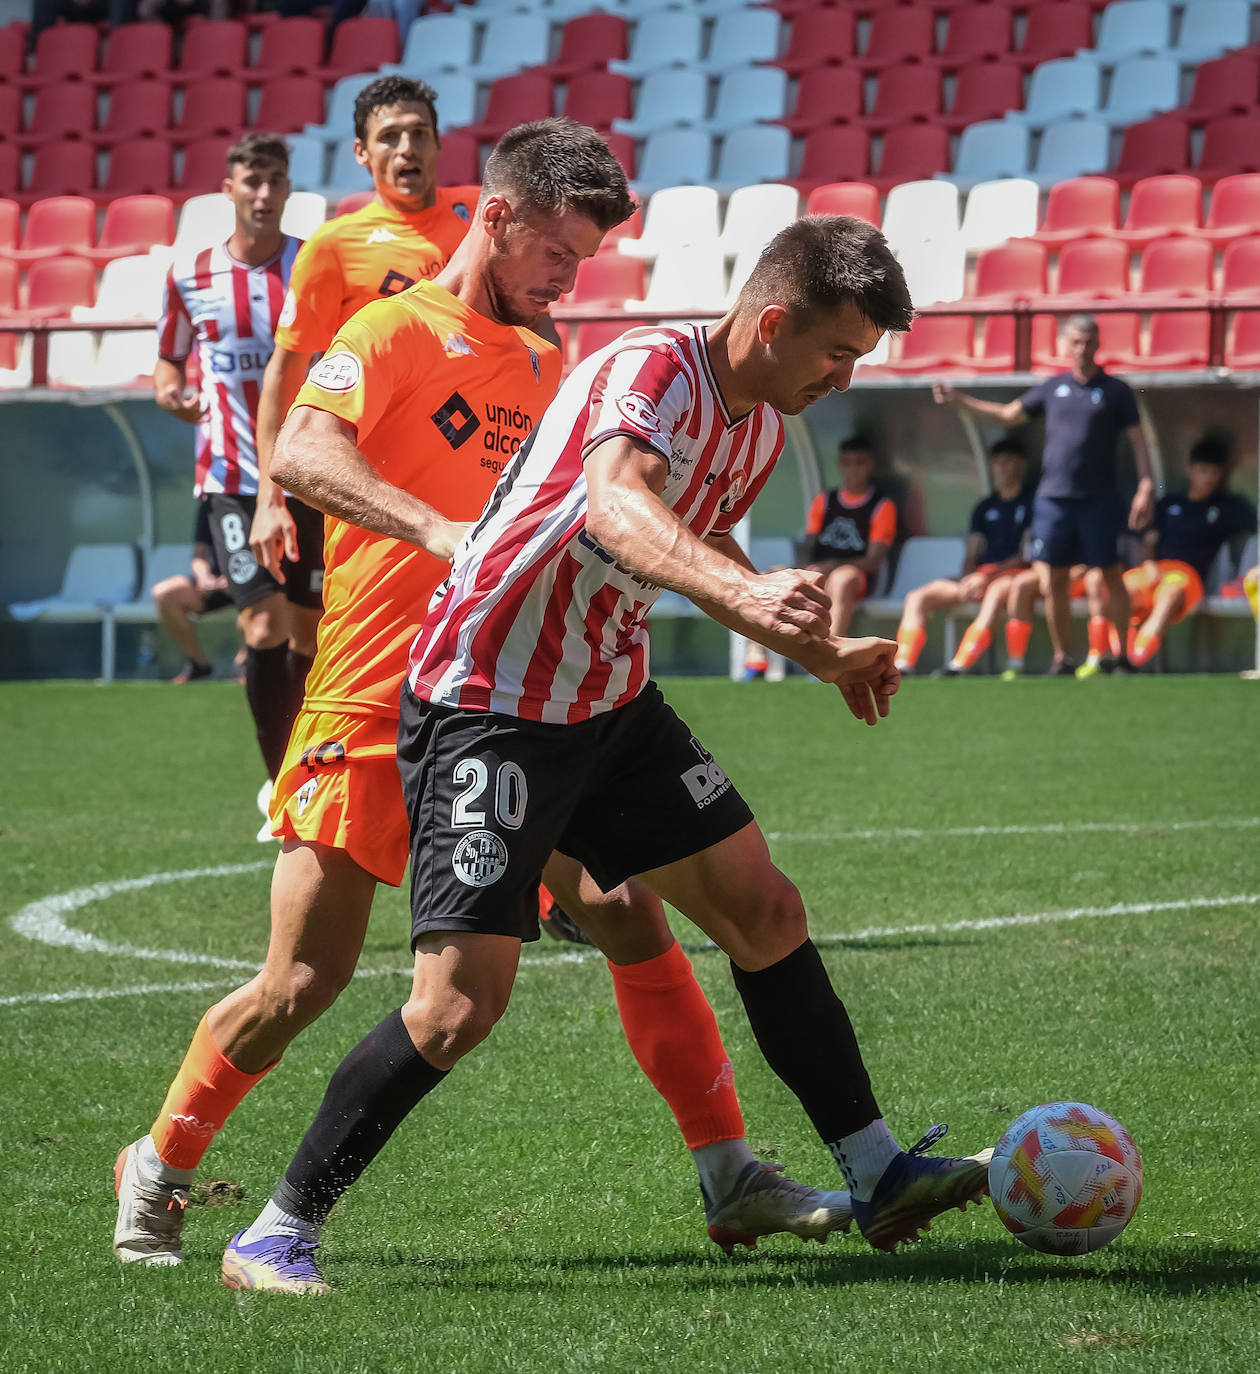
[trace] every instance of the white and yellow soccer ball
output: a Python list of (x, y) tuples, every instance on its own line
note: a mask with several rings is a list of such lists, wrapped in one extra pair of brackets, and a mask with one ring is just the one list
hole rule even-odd
[(1097, 1250), (1114, 1240), (1132, 1219), (1142, 1195), (1143, 1174), (1140, 1154), (1127, 1130), (1114, 1118), (1087, 1103), (1051, 1102), (1030, 1109), (1013, 1122), (995, 1148), (989, 1171), (990, 1195), (1000, 1220), (1020, 1241), (1041, 1252), (1059, 1255), (1078, 1255)]

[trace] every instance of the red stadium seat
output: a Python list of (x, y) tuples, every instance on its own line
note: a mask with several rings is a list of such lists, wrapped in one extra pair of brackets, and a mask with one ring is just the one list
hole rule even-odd
[(96, 185), (96, 160), (93, 148), (84, 141), (47, 144), (36, 149), (30, 182), (16, 198), (22, 203), (29, 205), (40, 199), (52, 196), (90, 196)]
[(1222, 277), (1222, 294), (1231, 298), (1242, 296), (1260, 298), (1260, 235), (1235, 240), (1226, 245), (1223, 256)]
[(909, 331), (901, 335), (898, 357), (883, 365), (886, 370), (895, 374), (917, 375), (970, 370), (974, 322), (971, 317), (926, 315), (916, 317)]
[(939, 119), (943, 106), (943, 81), (939, 70), (919, 63), (884, 68), (878, 75), (876, 93), (869, 113), (857, 121), (873, 132), (880, 132), (898, 125)]
[(1028, 7), (1026, 26), (1022, 45), (1014, 54), (1015, 59), (1026, 72), (1044, 61), (1073, 56), (1080, 48), (1092, 48), (1094, 40), (1091, 6), (1081, 0), (1055, 0), (1054, 4), (1039, 0)]
[(0, 143), (16, 139), (22, 123), (21, 117), (23, 101), (22, 94), (16, 85), (0, 83)]
[(634, 180), (637, 164), (635, 140), (628, 135), (616, 132), (611, 132), (603, 135), (605, 142), (624, 172), (628, 180)]
[(239, 134), (246, 117), (246, 88), (241, 80), (221, 76), (210, 76), (191, 81), (185, 89), (183, 106), (178, 122), (171, 128), (175, 143), (189, 142), (214, 137), (226, 137)]
[(58, 24), (42, 30), (36, 43), (33, 71), (17, 78), (17, 84), (24, 89), (33, 89), (49, 83), (58, 84), (64, 81), (78, 81), (90, 78), (97, 70), (98, 33), (94, 24)]
[(10, 254), (18, 247), (21, 210), (17, 202), (9, 199), (0, 199), (0, 259)]
[(590, 71), (574, 74), (565, 82), (564, 114), (570, 118), (605, 132), (609, 130), (614, 119), (630, 118), (633, 110), (632, 83), (628, 77), (604, 71)]
[(881, 222), (879, 197), (874, 187), (864, 182), (836, 182), (819, 186), (810, 191), (805, 210), (805, 214), (845, 215), (863, 219), (878, 227)]
[(641, 322), (627, 319), (623, 321), (596, 322), (579, 325), (576, 331), (576, 342), (577, 360), (580, 361), (615, 341), (623, 332)]
[[(1097, 359), (1101, 366), (1110, 367), (1117, 359), (1132, 356), (1137, 350), (1140, 332), (1140, 316), (1136, 313), (1101, 313), (1096, 316), (1100, 337)], [(1071, 361), (1057, 353), (1059, 336), (1054, 332), (1049, 339), (1049, 348), (1042, 353), (1034, 346), (1033, 357), (1033, 371), (1054, 373), (1070, 370)]]
[(997, 300), (1029, 299), (1044, 296), (1047, 291), (1047, 253), (1043, 245), (1031, 239), (1014, 239), (982, 251), (977, 260), (975, 279), (969, 297)]
[(1226, 366), (1240, 370), (1260, 370), (1260, 310), (1238, 311), (1234, 316), (1227, 334), (1225, 357)]
[(957, 74), (952, 107), (944, 118), (945, 127), (952, 133), (958, 133), (969, 124), (1003, 117), (1009, 111), (1022, 110), (1024, 102), (1023, 78), (1018, 66), (1008, 61), (977, 63), (967, 66)]
[(314, 76), (294, 74), (274, 77), (262, 85), (257, 113), (252, 125), (256, 130), (283, 134), (301, 131), (308, 124), (323, 124), (325, 112), (324, 83)]
[(1112, 299), (1126, 295), (1129, 289), (1129, 248), (1117, 239), (1090, 238), (1065, 243), (1059, 252), (1057, 281), (1054, 295), (1056, 299), (1066, 298), (1077, 301), (1096, 299)]
[(1260, 105), (1260, 61), (1256, 56), (1243, 53), (1233, 53), (1201, 63), (1195, 71), (1193, 88), (1189, 102), (1178, 110), (1178, 114), (1193, 125), (1201, 125), (1219, 116), (1248, 113)]
[(115, 87), (139, 79), (154, 79), (168, 74), (172, 63), (172, 29), (168, 24), (160, 22), (136, 22), (122, 25), (110, 31), (106, 41), (105, 53), (99, 72), (89, 77), (90, 82), (100, 87)]
[(1206, 366), (1210, 355), (1210, 317), (1207, 311), (1153, 313), (1150, 320), (1147, 345), (1144, 351), (1118, 355), (1110, 360), (1110, 366), (1119, 370), (1162, 371), (1192, 370)]
[(1190, 146), (1189, 127), (1184, 120), (1174, 116), (1160, 116), (1153, 119), (1136, 122), (1124, 131), (1120, 155), (1111, 175), (1126, 190), (1142, 178), (1183, 173), (1190, 167)]
[(614, 227), (606, 233), (601, 243), (600, 252), (616, 251), (616, 242), (623, 238), (638, 238), (642, 236), (642, 214), (641, 210), (635, 210), (629, 219)]
[[(18, 268), (16, 263), (0, 258), (0, 318), (19, 314)], [(20, 336), (13, 334), (0, 334), (0, 369), (11, 371), (18, 367)]]
[(579, 264), (573, 289), (566, 299), (568, 304), (605, 305), (621, 309), (627, 299), (642, 300), (645, 294), (645, 274), (642, 260), (617, 252), (599, 252), (594, 257), (584, 260)]
[(73, 307), (79, 305), (93, 305), (96, 293), (96, 273), (93, 265), (84, 258), (74, 257), (57, 257), (34, 262), (27, 273), (27, 288), (26, 313), (44, 318), (67, 317)]
[(180, 201), (194, 195), (206, 193), (219, 189), (226, 174), (226, 152), (235, 140), (229, 136), (199, 140), (189, 143), (184, 150), (183, 165), (175, 183), (173, 199)]
[(1003, 4), (973, 4), (955, 10), (950, 16), (946, 41), (934, 61), (945, 71), (960, 71), (970, 64), (1006, 57), (1012, 51), (1012, 14)]
[(572, 17), (563, 26), (559, 50), (554, 61), (534, 69), (543, 72), (554, 80), (568, 80), (579, 74), (607, 70), (608, 60), (625, 60), (628, 50), (628, 27), (625, 18), (607, 13), (590, 13)]
[[(978, 351), (971, 361), (973, 371), (984, 373), (1005, 373), (1014, 371), (1015, 320), (1010, 314), (985, 317), (981, 329)], [(1053, 316), (1039, 314), (1032, 318), (1031, 357), (1055, 355), (1055, 321)]]
[(202, 20), (185, 32), (183, 47), (177, 66), (168, 73), (168, 80), (178, 85), (215, 76), (239, 78), (246, 68), (248, 36), (245, 24), (241, 20), (224, 19), (220, 20)]
[(24, 147), (36, 147), (47, 143), (90, 138), (95, 130), (96, 91), (84, 81), (44, 85), (36, 91), (33, 111), (29, 127), (17, 135), (14, 141)]
[(6, 196), (18, 191), (20, 177), (21, 155), (17, 145), (10, 143), (0, 143), (0, 196)]
[(131, 195), (112, 200), (106, 207), (103, 227), (96, 248), (78, 253), (99, 266), (116, 258), (147, 253), (154, 245), (168, 245), (174, 242), (175, 228), (174, 208), (171, 200), (161, 195)]
[(249, 82), (264, 81), (291, 74), (313, 74), (322, 64), (325, 46), (325, 26), (319, 19), (311, 16), (292, 16), (275, 19), (262, 27), (258, 61), (244, 74)]
[(1079, 177), (1060, 182), (1050, 188), (1044, 219), (1033, 237), (1046, 244), (1063, 244), (1086, 236), (1110, 233), (1119, 226), (1119, 187), (1115, 181), (1106, 177)]
[(1198, 168), (1194, 169), (1200, 180), (1207, 184), (1212, 184), (1226, 176), (1250, 172), (1260, 172), (1260, 116), (1254, 115), (1220, 117), (1209, 122), (1205, 127)]
[(119, 141), (165, 134), (170, 126), (170, 88), (162, 81), (137, 79), (119, 84), (110, 93), (107, 114), (100, 131), (91, 136), (91, 141), (99, 145), (111, 145)]
[(1169, 237), (1151, 242), (1143, 251), (1140, 263), (1137, 293), (1141, 296), (1163, 298), (1207, 295), (1213, 288), (1214, 249), (1204, 240), (1185, 237)]
[(339, 217), (346, 214), (352, 213), (372, 201), (376, 195), (373, 190), (355, 192), (341, 198), (338, 202), (335, 210), (334, 217)]
[(315, 74), (330, 81), (349, 74), (374, 71), (386, 64), (397, 63), (399, 59), (399, 38), (396, 23), (392, 18), (360, 15), (343, 20), (336, 28), (327, 64)]
[(465, 126), (464, 131), (487, 143), (496, 142), (507, 130), (525, 122), (548, 117), (553, 113), (554, 88), (550, 76), (527, 71), (502, 77), (492, 83), (483, 118), (477, 123)]
[(900, 182), (930, 178), (949, 169), (949, 134), (941, 123), (902, 125), (887, 131), (883, 139), (883, 147), (878, 175), (868, 178), (884, 192)]
[(771, 64), (780, 67), (793, 76), (802, 77), (808, 72), (820, 67), (846, 65), (853, 54), (855, 46), (855, 22), (853, 13), (847, 9), (819, 7), (803, 9), (793, 17), (788, 45), (782, 56), (772, 60)]
[(121, 141), (110, 148), (108, 168), (102, 185), (95, 198), (100, 203), (108, 205), (115, 197), (139, 195), (169, 195), (172, 187), (172, 151), (170, 143), (164, 138), (141, 138)]
[(862, 114), (864, 78), (855, 69), (845, 67), (827, 66), (814, 68), (803, 73), (799, 79), (795, 104), (791, 112), (776, 122), (788, 128), (794, 135), (802, 136), (817, 128), (858, 120)]
[(870, 139), (865, 129), (845, 126), (830, 126), (810, 131), (803, 140), (802, 160), (796, 177), (790, 182), (806, 195), (817, 186), (838, 182), (859, 180), (867, 177), (870, 163)]
[(871, 20), (868, 46), (864, 53), (849, 61), (861, 71), (872, 72), (909, 61), (923, 61), (932, 55), (934, 48), (934, 18), (930, 10), (900, 6), (889, 6), (875, 10)]
[(1192, 231), (1200, 227), (1202, 220), (1202, 187), (1197, 177), (1186, 175), (1166, 175), (1141, 179), (1133, 187), (1124, 224), (1116, 233), (1117, 237), (1131, 246), (1137, 247), (1172, 233)]
[(1197, 231), (1197, 236), (1204, 239), (1216, 247), (1223, 247), (1235, 239), (1245, 236), (1260, 233), (1260, 174), (1242, 174), (1218, 180), (1213, 190), (1206, 220), (1202, 229)]
[(0, 82), (15, 82), (24, 72), (27, 33), (26, 24), (11, 22), (0, 26)]
[(91, 248), (95, 241), (95, 206), (92, 200), (81, 196), (54, 196), (36, 202), (31, 206), (20, 245), (9, 255), (18, 263), (27, 264)]
[(455, 130), (442, 136), (436, 175), (438, 186), (463, 186), (480, 184), (481, 178), (478, 140), (463, 130)]

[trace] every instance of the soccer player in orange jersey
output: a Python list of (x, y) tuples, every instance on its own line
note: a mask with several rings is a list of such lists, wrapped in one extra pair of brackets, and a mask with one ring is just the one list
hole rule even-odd
[[(277, 479), (327, 515), (325, 606), (314, 667), (272, 800), (272, 816), (283, 843), (272, 883), (272, 937), (263, 971), (206, 1013), (150, 1133), (119, 1155), (116, 1254), (125, 1261), (177, 1264), (183, 1208), (194, 1170), (224, 1120), (300, 1031), (330, 1005), (355, 969), (377, 882), (400, 884), (408, 858), (409, 824), (395, 758), (401, 686), (410, 641), (466, 522), (478, 516), (500, 470), (511, 461), (559, 385), (559, 352), (527, 327), (550, 302), (571, 287), (579, 260), (594, 254), (605, 231), (633, 212), (622, 172), (596, 133), (567, 121), (547, 120), (509, 133), (491, 158), (470, 237), (437, 280), (368, 306), (340, 329), (301, 391), (276, 452)], [(634, 1055), (674, 1112), (700, 1173), (711, 1236), (725, 1247), (782, 1229), (819, 1238), (850, 1220), (848, 1193), (804, 1188), (756, 1161), (747, 1146), (731, 1069), (714, 1018), (655, 897), (631, 883), (604, 894), (575, 860), (555, 855), (546, 882), (609, 956), (619, 1008)], [(268, 1214), (269, 1235), (290, 1223)]]

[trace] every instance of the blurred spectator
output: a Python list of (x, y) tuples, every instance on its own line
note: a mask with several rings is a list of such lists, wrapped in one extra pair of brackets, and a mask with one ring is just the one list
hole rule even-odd
[(211, 539), (207, 499), (198, 500), (189, 573), (172, 576), (154, 585), (151, 594), (161, 622), (185, 660), (172, 682), (181, 685), (212, 677), (213, 670), (201, 647), (194, 618), (232, 605), (232, 599), (227, 590), (227, 581), (218, 568)]

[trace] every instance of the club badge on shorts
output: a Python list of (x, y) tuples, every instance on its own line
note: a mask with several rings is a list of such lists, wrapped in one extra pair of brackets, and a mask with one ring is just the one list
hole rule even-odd
[(462, 837), (455, 849), (452, 859), (453, 871), (458, 880), (466, 886), (475, 887), (489, 886), (499, 879), (506, 870), (508, 859), (507, 849), (502, 839), (491, 831), (482, 829), (474, 831)]

